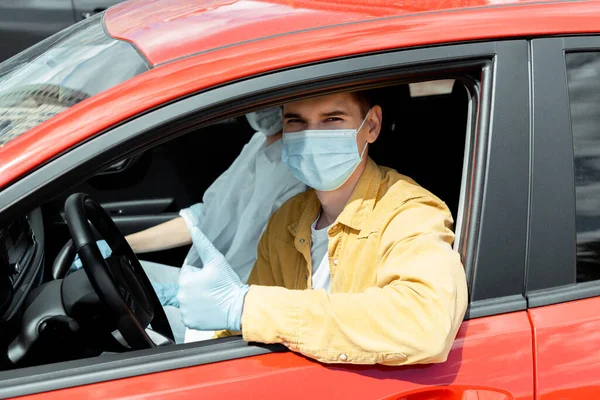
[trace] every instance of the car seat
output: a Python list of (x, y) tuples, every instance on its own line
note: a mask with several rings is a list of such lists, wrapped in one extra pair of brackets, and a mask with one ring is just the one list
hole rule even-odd
[(382, 130), (378, 139), (371, 147), (370, 156), (380, 165), (390, 167), (408, 176), (446, 202), (455, 220), (458, 209), (463, 163), (468, 107), (468, 91), (458, 79), (454, 84), (450, 94), (436, 95), (411, 98), (409, 84), (404, 84), (373, 90), (373, 96), (376, 102), (380, 104), (383, 110)]

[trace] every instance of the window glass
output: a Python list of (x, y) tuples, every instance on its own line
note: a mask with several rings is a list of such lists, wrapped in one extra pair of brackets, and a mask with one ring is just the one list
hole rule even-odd
[(83, 100), (108, 89), (147, 70), (146, 61), (129, 43), (113, 39), (105, 34), (100, 13), (80, 23), (73, 25), (0, 64), (0, 146)]
[(443, 79), (439, 80), (436, 80), (421, 82), (410, 83), (409, 86), (411, 97), (419, 97), (435, 95), (451, 94), (452, 92), (455, 80), (453, 79)]
[(577, 258), (577, 282), (581, 282), (600, 279), (600, 52), (584, 52), (580, 53), (567, 53), (566, 60), (574, 150), (576, 204)]

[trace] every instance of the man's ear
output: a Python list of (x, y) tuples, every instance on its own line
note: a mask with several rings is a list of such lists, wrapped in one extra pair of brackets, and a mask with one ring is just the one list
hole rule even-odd
[(376, 141), (380, 133), (382, 125), (382, 108), (378, 105), (376, 105), (371, 108), (371, 112), (370, 112), (366, 123), (368, 124), (369, 130), (367, 136), (367, 140), (370, 144)]

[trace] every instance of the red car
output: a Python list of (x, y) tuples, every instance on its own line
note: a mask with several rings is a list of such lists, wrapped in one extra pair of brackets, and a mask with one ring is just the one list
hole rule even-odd
[[(214, 398), (455, 399), (600, 399), (600, 35), (600, 1), (435, 0), (408, 1), (310, 0), (129, 0), (77, 24), (0, 64), (0, 340), (4, 356), (0, 365), (0, 397), (36, 399)], [(88, 330), (85, 335), (68, 335), (86, 319), (122, 313), (114, 303), (93, 301), (68, 317), (63, 312), (74, 287), (87, 296), (110, 293), (135, 310), (135, 282), (103, 281), (96, 275), (80, 285), (61, 285), (60, 272), (74, 256), (63, 247), (70, 238), (64, 218), (80, 223), (81, 234), (91, 235), (87, 220), (116, 222), (109, 234), (124, 235), (172, 218), (179, 209), (199, 201), (205, 189), (232, 161), (253, 132), (242, 117), (249, 111), (317, 94), (361, 88), (377, 90), (384, 110), (384, 129), (369, 153), (374, 160), (410, 176), (444, 200), (455, 216), (456, 244), (467, 272), (470, 300), (468, 312), (446, 363), (398, 367), (320, 364), (280, 346), (244, 342), (240, 336), (173, 345), (160, 312), (155, 310), (154, 333), (148, 332), (149, 314), (138, 309), (128, 314), (136, 328), (121, 334), (147, 339), (135, 349), (115, 350), (102, 328)], [(103, 207), (65, 208), (65, 199), (77, 192), (86, 193)], [(182, 262), (182, 249), (149, 254), (147, 259), (174, 265)]]

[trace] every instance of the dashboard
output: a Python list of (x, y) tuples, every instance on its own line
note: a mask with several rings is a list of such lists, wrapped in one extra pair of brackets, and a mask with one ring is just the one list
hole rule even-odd
[(0, 321), (10, 321), (19, 310), (32, 288), (41, 284), (43, 276), (44, 250), (44, 230), (41, 210), (38, 208), (0, 228)]

